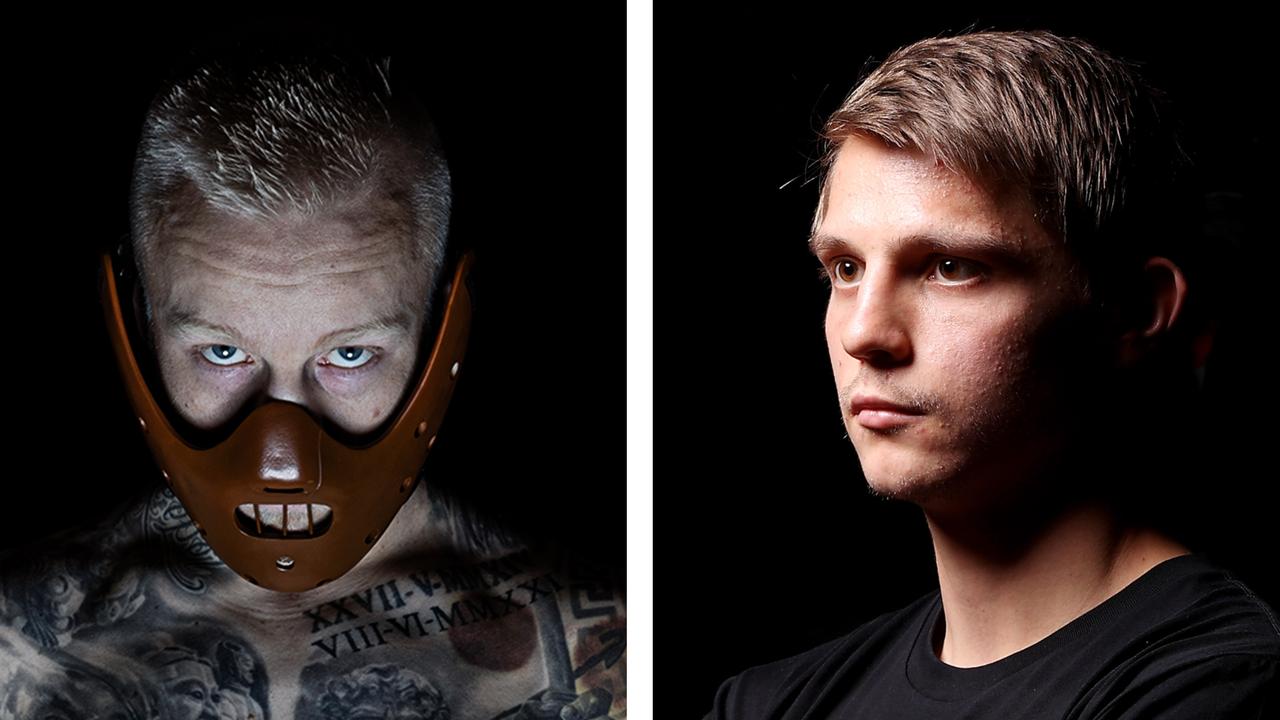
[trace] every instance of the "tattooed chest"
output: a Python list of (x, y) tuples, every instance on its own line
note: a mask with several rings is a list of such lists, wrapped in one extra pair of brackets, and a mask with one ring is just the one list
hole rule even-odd
[(508, 577), (507, 582), (469, 582), (443, 573), (425, 573), (398, 577), (300, 613), (296, 618), (266, 622), (195, 611), (166, 592), (143, 593), (144, 601), (119, 597), (113, 606), (77, 603), (56, 594), (44, 608), (36, 602), (11, 614), (0, 635), (0, 652), (8, 661), (0, 675), (0, 717), (239, 718), (458, 718), (540, 717), (539, 708), (557, 711), (573, 694), (575, 684), (557, 594), (563, 587), (553, 574)]
[(381, 714), (391, 710), (413, 711), (405, 717), (444, 718), (537, 717), (517, 709), (548, 689), (571, 692), (575, 685), (557, 595), (558, 581), (550, 574), (487, 590), (478, 587), (462, 592), (444, 592), (424, 576), (408, 584), (394, 579), (356, 595), (331, 602), (306, 612), (307, 662), (295, 678), (299, 693), (295, 707), (298, 717), (362, 717), (345, 710), (377, 709), (370, 717), (400, 717)]
[[(481, 659), (485, 653), (479, 647), (466, 651), (483, 665), (506, 666), (510, 661), (497, 658), (503, 649), (520, 653), (552, 619), (547, 612), (557, 612), (555, 594), (564, 588), (552, 573), (503, 582), (461, 582), (444, 572), (438, 575), (422, 572), (391, 580), (304, 612), (306, 634), (315, 657), (333, 659), (393, 644), (409, 643), (443, 634), (460, 647), (479, 645), (489, 648), (491, 642), (503, 639), (490, 653), (496, 657)], [(542, 626), (535, 620), (542, 615)]]

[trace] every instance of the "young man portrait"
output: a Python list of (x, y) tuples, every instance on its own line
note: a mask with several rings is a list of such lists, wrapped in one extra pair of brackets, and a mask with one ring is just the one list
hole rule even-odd
[[(1151, 510), (1180, 469), (1163, 446), (1180, 431), (1172, 421), (1196, 396), (1216, 330), (1186, 153), (1167, 97), (1135, 67), (1087, 40), (1044, 31), (974, 31), (933, 36), (900, 48), (869, 69), (821, 128), (820, 186), (807, 242), (828, 293), (822, 326), (843, 427), (871, 494), (921, 510), (933, 551), (938, 589), (799, 654), (742, 668), (719, 684), (706, 717), (720, 719), (877, 718), (1263, 718), (1280, 709), (1280, 628), (1270, 607), (1229, 571), (1167, 530)], [(901, 552), (895, 548), (855, 546), (832, 562), (832, 577), (855, 577), (860, 555)], [(800, 612), (808, 587), (782, 587)], [(849, 593), (874, 592), (870, 585), (849, 584)]]
[[(423, 55), (384, 36), (358, 42), (343, 32), (306, 36), (290, 24), (291, 33), (217, 37), (176, 59), (152, 92), (135, 139), (127, 197), (128, 232), (98, 255), (98, 312), (117, 395), (101, 388), (78, 405), (88, 416), (126, 429), (119, 445), (84, 446), (98, 466), (94, 479), (118, 495), (98, 518), (5, 549), (0, 556), (0, 717), (274, 718), (621, 718), (626, 716), (624, 591), (619, 573), (582, 548), (601, 524), (582, 521), (576, 551), (569, 534), (508, 515), (494, 498), (548, 472), (527, 441), (504, 431), (540, 405), (517, 375), (545, 375), (539, 338), (558, 331), (504, 324), (502, 293), (484, 294), (477, 268), (494, 284), (517, 280), (526, 249), (502, 251), (509, 229), (498, 216), (546, 206), (517, 164), (536, 157), (531, 136), (483, 137), (496, 155), (477, 154), (457, 124), (486, 85), (472, 76), (445, 81), (452, 50)], [(507, 77), (505, 101), (556, 96), (546, 84), (522, 85)], [(536, 315), (555, 291), (524, 287), (521, 311)], [(563, 380), (554, 396), (565, 408), (581, 410), (581, 389)], [(562, 484), (596, 467), (580, 452), (577, 464), (557, 463)], [(479, 175), (497, 175), (501, 192), (480, 192)], [(620, 515), (603, 490), (590, 509)], [(565, 417), (550, 409), (539, 416), (548, 423)], [(464, 93), (448, 104), (450, 81)], [(475, 242), (481, 230), (495, 234), (494, 242)], [(471, 114), (476, 133), (491, 127)], [(138, 447), (151, 461), (132, 463)], [(483, 33), (513, 32), (484, 24)]]

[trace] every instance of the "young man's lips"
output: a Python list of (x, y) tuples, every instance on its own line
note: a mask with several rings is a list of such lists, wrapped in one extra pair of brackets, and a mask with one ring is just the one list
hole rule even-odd
[(870, 396), (860, 395), (852, 398), (850, 402), (850, 410), (859, 423), (866, 427), (873, 428), (886, 428), (914, 421), (923, 414), (909, 407), (898, 405), (886, 400)]
[(855, 416), (859, 423), (865, 427), (875, 429), (883, 429), (913, 422), (920, 418), (921, 414), (884, 409), (866, 408), (857, 412)]

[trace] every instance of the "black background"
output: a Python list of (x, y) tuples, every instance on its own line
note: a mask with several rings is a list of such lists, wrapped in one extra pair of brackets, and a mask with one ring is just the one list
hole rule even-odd
[[(623, 7), (605, 12), (494, 9), (324, 20), (294, 18), (75, 16), (14, 27), (9, 37), (10, 275), (9, 472), (1, 547), (88, 520), (117, 498), (153, 482), (154, 470), (120, 389), (95, 296), (95, 249), (127, 230), (126, 196), (133, 151), (145, 106), (166, 65), (194, 43), (240, 34), (338, 33), (410, 50), (439, 70), (427, 91), (455, 179), (454, 238), (477, 246), (479, 299), (467, 364), (431, 461), (441, 475), (509, 516), (622, 563), (625, 454), (625, 45)], [(655, 692), (658, 714), (702, 715), (719, 681), (749, 666), (808, 649), (937, 586), (928, 534), (916, 508), (871, 499), (840, 421), (822, 333), (825, 295), (803, 243), (817, 191), (805, 169), (816, 155), (814, 132), (871, 60), (926, 35), (978, 27), (1040, 27), (1083, 36), (1128, 59), (1146, 61), (1149, 77), (1180, 100), (1206, 184), (1259, 196), (1275, 167), (1265, 107), (1275, 69), (1260, 18), (1205, 14), (1157, 18), (922, 11), (909, 6), (833, 15), (830, 5), (746, 13), (732, 6), (698, 15), (672, 2), (654, 9), (654, 182)], [(1235, 253), (1240, 299), (1214, 350), (1207, 389), (1223, 409), (1208, 421), (1201, 493), (1187, 509), (1201, 542), (1274, 605), (1278, 586), (1270, 562), (1276, 494), (1268, 449), (1274, 414), (1265, 339), (1271, 326), (1270, 228), (1258, 228)]]
[(136, 142), (147, 104), (168, 68), (191, 50), (311, 38), (392, 53), (392, 74), (415, 70), (444, 142), (455, 190), (451, 240), (476, 249), (476, 296), (471, 340), (456, 391), (428, 465), (437, 478), (511, 523), (558, 539), (619, 569), (624, 561), (625, 405), (625, 27), (622, 7), (586, 12), (480, 8), (472, 13), (426, 7), (413, 12), (371, 17), (246, 17), (223, 14), (154, 17), (76, 16), (12, 29), (10, 102), (10, 254), (9, 337), (14, 341), (7, 376), (11, 402), (9, 494), (0, 546), (7, 547), (97, 518), (112, 504), (160, 479), (123, 395), (96, 296), (96, 251), (127, 233), (127, 194)]
[[(1204, 188), (1260, 195), (1262, 179), (1274, 176), (1273, 116), (1263, 111), (1276, 69), (1260, 18), (1206, 14), (1129, 18), (1108, 14), (937, 12), (906, 4), (858, 4), (845, 13), (833, 5), (776, 5), (770, 10), (695, 13), (661, 2), (655, 10), (655, 476), (655, 705), (658, 717), (701, 717), (721, 680), (744, 669), (809, 649), (938, 587), (932, 547), (919, 509), (870, 497), (840, 417), (823, 331), (826, 291), (804, 246), (818, 190), (811, 164), (817, 156), (816, 131), (868, 66), (894, 49), (929, 35), (975, 29), (1045, 29), (1083, 37), (1133, 62), (1180, 104)], [(1204, 463), (1172, 508), (1194, 549), (1209, 552), (1275, 606), (1278, 588), (1274, 565), (1275, 472), (1268, 452), (1274, 427), (1270, 357), (1263, 344), (1275, 311), (1269, 276), (1274, 233), (1270, 226), (1240, 234), (1241, 248), (1224, 247), (1237, 297), (1211, 357), (1205, 388), (1215, 412), (1204, 419)]]

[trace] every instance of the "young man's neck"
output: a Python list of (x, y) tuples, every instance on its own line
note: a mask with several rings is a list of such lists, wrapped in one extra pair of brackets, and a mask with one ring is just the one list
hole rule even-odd
[(1186, 547), (1155, 529), (1125, 526), (1110, 508), (1100, 503), (1076, 503), (1047, 515), (1043, 522), (975, 523), (971, 518), (952, 521), (926, 513), (935, 551), (945, 622), (940, 660), (956, 667), (975, 667), (999, 660), (1038, 642), (1107, 599), (1160, 562), (1190, 552)]

